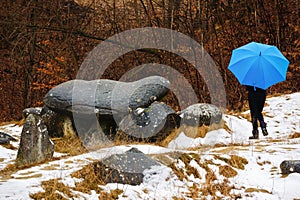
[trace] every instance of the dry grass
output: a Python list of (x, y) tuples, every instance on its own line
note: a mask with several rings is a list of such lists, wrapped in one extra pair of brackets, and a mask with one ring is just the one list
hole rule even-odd
[(272, 193), (264, 189), (252, 188), (248, 188), (244, 191), (247, 193), (260, 192), (265, 193), (272, 194)]
[(167, 167), (170, 167), (174, 173), (178, 178), (179, 180), (183, 181), (186, 176), (184, 170), (185, 169), (179, 168), (174, 164), (176, 163), (172, 163)]
[(0, 171), (0, 175), (2, 180), (7, 180), (11, 178), (12, 178), (11, 175), (19, 170), (16, 166), (15, 164), (8, 164), (5, 168)]
[(178, 178), (182, 181), (185, 179), (187, 179), (188, 176), (192, 175), (196, 178), (201, 178), (200, 174), (197, 169), (191, 166), (190, 163), (193, 159), (194, 160), (198, 163), (200, 162), (200, 158), (198, 154), (190, 153), (191, 154), (184, 153), (177, 159), (180, 160), (184, 163), (185, 167), (186, 168), (178, 168), (174, 162), (169, 165), (169, 166), (173, 171)]
[(44, 181), (42, 182), (42, 186), (45, 192), (39, 192), (34, 194), (30, 194), (30, 197), (36, 200), (44, 200), (61, 199), (66, 200), (73, 197), (77, 197), (74, 195), (73, 195), (69, 187), (59, 181), (62, 179), (50, 179), (52, 180)]
[(219, 166), (219, 173), (224, 176), (224, 177), (229, 178), (236, 176), (238, 174), (236, 170), (234, 170), (231, 166), (227, 165), (223, 166)]
[(3, 146), (5, 148), (13, 150), (17, 150), (17, 148), (11, 144), (9, 143), (7, 144), (1, 144), (1, 146)]
[(177, 128), (175, 129), (163, 140), (158, 143), (158, 145), (165, 147), (167, 147), (170, 142), (176, 138), (177, 138), (180, 133), (181, 133), (179, 129)]
[(204, 125), (200, 127), (195, 127), (183, 125), (184, 126), (181, 126), (179, 130), (180, 132), (184, 132), (184, 133), (187, 137), (196, 138), (200, 137), (203, 138), (205, 137), (209, 129), (209, 127)]
[(226, 158), (219, 156), (215, 155), (215, 158), (221, 160), (225, 162), (229, 165), (233, 167), (238, 169), (242, 169), (243, 170), (245, 168), (244, 165), (249, 163), (248, 162), (247, 159), (241, 157), (236, 155), (231, 155), (229, 159), (227, 158)]
[(180, 127), (179, 131), (182, 132), (183, 132), (189, 137), (193, 138), (197, 138), (199, 137), (204, 138), (206, 136), (207, 132), (223, 128), (228, 129), (228, 127), (226, 125), (225, 121), (222, 120), (219, 124), (212, 124), (209, 126), (204, 125), (200, 127), (193, 127), (184, 125)]
[(257, 164), (261, 166), (268, 164), (271, 165), (269, 164), (273, 164), (269, 161), (265, 161), (259, 162), (257, 160)]
[(61, 182), (61, 179), (52, 179), (47, 181), (43, 181), (42, 186), (45, 192), (39, 192), (34, 194), (30, 194), (30, 197), (38, 200), (43, 199), (47, 200), (54, 199), (72, 199), (80, 197), (73, 192), (76, 191), (84, 193), (91, 194), (92, 189), (99, 195), (99, 199), (103, 200), (107, 200), (118, 199), (118, 196), (124, 191), (119, 189), (111, 190), (110, 193), (104, 192), (98, 185), (104, 185), (104, 182), (97, 178), (94, 169), (93, 164), (85, 165), (80, 171), (74, 172), (71, 176), (82, 180), (82, 181), (75, 183), (76, 187), (71, 187), (66, 185)]
[(223, 195), (229, 197), (231, 197), (231, 199), (235, 199), (239, 197), (236, 195), (230, 194), (231, 190), (235, 187), (230, 185), (227, 179), (225, 179), (223, 183), (211, 184), (205, 184), (200, 188), (198, 189), (198, 193), (202, 194), (199, 196), (208, 196), (210, 195), (214, 197), (213, 199), (219, 199), (221, 200), (223, 198), (215, 196), (217, 191), (218, 191)]
[(248, 113), (241, 113), (238, 115), (244, 118), (248, 121), (251, 122), (251, 116), (250, 112)]
[(35, 166), (38, 166), (42, 164), (47, 163), (51, 161), (58, 160), (58, 158), (55, 158), (55, 157), (50, 160), (46, 160), (43, 162), (41, 162), (29, 165), (21, 166), (17, 166), (15, 163), (6, 165), (6, 167), (0, 171), (0, 175), (2, 178), (2, 180), (7, 180), (13, 177), (11, 175), (15, 173), (20, 170), (21, 170)]
[(199, 163), (200, 167), (204, 168), (206, 170), (205, 181), (206, 179), (206, 184), (210, 185), (211, 183), (212, 185), (213, 181), (217, 180), (217, 178), (216, 174), (212, 171), (207, 163)]
[(293, 133), (293, 134), (289, 136), (289, 140), (290, 139), (300, 138), (300, 132), (297, 132)]
[(114, 142), (109, 145), (107, 145), (105, 146), (107, 147), (111, 145), (112, 146), (126, 145), (131, 144), (129, 145), (145, 144), (151, 144), (151, 143), (144, 141), (134, 141), (129, 135), (123, 134), (121, 135), (117, 133), (113, 141)]
[(60, 168), (60, 165), (56, 164), (53, 165), (52, 163), (52, 165), (43, 167), (43, 168), (40, 169), (43, 170), (56, 170)]
[(118, 199), (118, 197), (122, 192), (123, 194), (123, 190), (118, 189), (114, 190), (111, 190), (110, 193), (105, 192), (98, 186), (101, 185), (105, 185), (105, 183), (100, 179), (99, 178), (97, 174), (95, 174), (94, 166), (94, 162), (90, 164), (85, 166), (80, 170), (76, 172), (75, 172), (70, 176), (80, 179), (84, 180), (83, 181), (76, 183), (76, 187), (72, 189), (81, 192), (90, 194), (91, 189), (92, 190), (96, 191), (97, 194), (99, 194), (99, 199), (103, 200), (107, 199), (108, 200), (114, 199)]
[(90, 164), (85, 166), (80, 170), (76, 172), (74, 172), (71, 176), (79, 179), (83, 179), (83, 181), (76, 183), (76, 185), (75, 189), (84, 193), (90, 193), (91, 190), (93, 190), (97, 192), (98, 194), (102, 191), (99, 187), (99, 185), (104, 185), (105, 183), (100, 179), (99, 179), (97, 174), (95, 174), (94, 165), (93, 163)]
[[(184, 168), (179, 168), (174, 162), (168, 166), (171, 167), (176, 176), (182, 181), (189, 180), (189, 176), (192, 175), (196, 178), (202, 179), (198, 170), (190, 165), (190, 161), (195, 161), (198, 165), (206, 171), (205, 178), (206, 182), (201, 184), (194, 183), (189, 189), (189, 194), (187, 194), (189, 198), (194, 199), (205, 199), (205, 196), (209, 196), (209, 195), (213, 196), (213, 199), (221, 199), (221, 197), (217, 197), (217, 192), (219, 192), (223, 195), (229, 197), (233, 199), (240, 198), (240, 195), (231, 194), (231, 190), (234, 189), (234, 186), (230, 184), (229, 180), (227, 178), (233, 177), (237, 175), (237, 171), (233, 169), (230, 165), (219, 166), (219, 174), (223, 175), (225, 178), (220, 184), (218, 181), (216, 172), (212, 170), (210, 165), (218, 165), (214, 164), (213, 160), (209, 160), (203, 161), (200, 160), (200, 155), (192, 153), (191, 154), (185, 153), (180, 156), (179, 160), (183, 162), (185, 166)], [(228, 162), (234, 165), (238, 165), (232, 163), (236, 163), (237, 157), (232, 157)], [(173, 199), (178, 199), (177, 197)], [(242, 158), (239, 159), (242, 160)]]
[(221, 197), (217, 197), (215, 193), (219, 192), (223, 195), (234, 199), (239, 196), (237, 196), (230, 193), (234, 186), (230, 185), (228, 179), (224, 179), (224, 181), (220, 183), (214, 181), (218, 180), (217, 179), (216, 175), (210, 168), (206, 163), (201, 163), (201, 167), (205, 169), (207, 173), (206, 174), (205, 179), (206, 177), (206, 181), (204, 184), (198, 185), (194, 184), (191, 188), (190, 186), (190, 191), (192, 195), (191, 197), (194, 199), (204, 198), (202, 197), (209, 196), (213, 196), (213, 199), (222, 199)]
[(81, 139), (78, 137), (65, 137), (63, 138), (54, 138), (52, 139), (55, 145), (54, 144), (55, 150), (55, 152), (64, 153), (65, 153), (71, 156), (79, 155), (85, 153), (89, 152), (88, 151), (83, 145)]
[(12, 121), (4, 122), (0, 122), (0, 126), (10, 125), (14, 124), (15, 125), (20, 126), (24, 125), (25, 119), (24, 118), (18, 121)]
[(195, 127), (184, 125), (180, 126), (180, 127), (175, 129), (163, 140), (156, 145), (158, 145), (166, 147), (170, 142), (179, 136), (179, 134), (183, 132), (186, 136), (193, 138), (197, 138), (199, 137), (203, 138), (206, 136), (207, 132), (223, 128), (229, 132), (230, 132), (230, 130), (226, 124), (225, 121), (221, 120), (222, 121), (218, 124), (213, 124), (209, 126), (204, 125), (200, 127)]
[(24, 179), (37, 178), (42, 177), (42, 174), (31, 174), (33, 175), (29, 175), (20, 177), (15, 177), (15, 179)]

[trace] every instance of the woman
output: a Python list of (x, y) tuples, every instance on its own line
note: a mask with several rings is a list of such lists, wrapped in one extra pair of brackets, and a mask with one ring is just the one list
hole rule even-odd
[(259, 137), (258, 125), (258, 121), (260, 122), (260, 126), (262, 130), (263, 135), (265, 136), (269, 135), (268, 134), (262, 113), (266, 98), (266, 90), (259, 88), (251, 86), (246, 86), (246, 88), (248, 92), (248, 101), (250, 109), (251, 115), (252, 124), (253, 128), (252, 132), (252, 136), (249, 137), (249, 139), (258, 139)]

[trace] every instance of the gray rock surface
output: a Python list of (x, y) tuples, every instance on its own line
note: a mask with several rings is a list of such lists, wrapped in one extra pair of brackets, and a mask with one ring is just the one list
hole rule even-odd
[(168, 136), (175, 128), (179, 126), (180, 122), (180, 118), (173, 109), (164, 103), (155, 102), (146, 108), (138, 108), (134, 110), (128, 115), (123, 118), (119, 125), (118, 135), (123, 135), (123, 137), (128, 137), (128, 139), (148, 141), (153, 142), (158, 140), (162, 140)]
[(95, 122), (94, 116), (90, 115), (86, 115), (85, 117), (77, 121), (76, 126), (76, 131), (82, 142), (85, 147), (89, 150), (95, 150), (105, 146), (109, 144), (114, 138), (115, 133), (116, 125), (113, 119), (109, 118), (110, 119), (106, 119), (102, 116), (99, 120), (99, 124), (96, 120)]
[(149, 169), (154, 166), (159, 166), (163, 165), (154, 160), (135, 148), (133, 148), (122, 154), (116, 154), (102, 160), (94, 164), (94, 169), (96, 174), (98, 174), (100, 179), (106, 183), (118, 183), (134, 185), (138, 185), (142, 183), (144, 176), (143, 172), (147, 169)]
[(27, 108), (22, 111), (23, 117), (26, 118), (29, 114), (40, 115), (42, 110), (42, 107), (35, 107), (33, 108)]
[(49, 138), (47, 128), (43, 122), (41, 117), (37, 115), (29, 114), (24, 123), (21, 135), (21, 138), (19, 147), (16, 160), (16, 164), (19, 166), (24, 166), (39, 163), (52, 158), (54, 151), (54, 146), (53, 142)]
[(0, 144), (9, 144), (10, 141), (6, 138), (1, 136), (0, 137)]
[(188, 107), (182, 111), (180, 113), (181, 119), (182, 117), (181, 123), (189, 126), (193, 126), (195, 127), (205, 125), (209, 125), (213, 123), (217, 123), (216, 124), (220, 123), (220, 122), (222, 118), (222, 113), (220, 109), (216, 106), (211, 104), (201, 103), (197, 103), (199, 104), (194, 104)]
[(70, 137), (77, 136), (77, 134), (74, 127), (73, 128), (72, 117), (70, 114), (62, 112), (56, 112), (52, 110), (45, 106), (41, 110), (40, 114), (44, 124), (45, 124), (47, 128), (48, 134), (51, 137)]
[(169, 90), (169, 86), (170, 82), (165, 78), (157, 76), (152, 76), (133, 82), (124, 82), (102, 79), (89, 81), (81, 80), (72, 80), (61, 84), (51, 89), (44, 98), (44, 104), (51, 109), (58, 111), (67, 111), (69, 112), (86, 114), (97, 113), (101, 115), (109, 115), (128, 112), (128, 108), (135, 109), (139, 107), (144, 107), (150, 105), (154, 100), (162, 98)]
[(286, 174), (295, 173), (295, 172), (300, 173), (300, 160), (287, 160), (283, 161), (280, 165), (280, 168), (282, 172), (282, 174)]
[(0, 144), (7, 144), (11, 141), (17, 141), (17, 139), (6, 133), (2, 132), (0, 132)]

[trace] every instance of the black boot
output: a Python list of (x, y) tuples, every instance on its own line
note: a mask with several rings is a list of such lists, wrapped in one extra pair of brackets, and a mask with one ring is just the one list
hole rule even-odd
[(258, 130), (253, 130), (252, 132), (253, 136), (250, 136), (249, 139), (258, 139), (259, 138), (259, 134)]
[(260, 124), (263, 135), (266, 136), (268, 135), (268, 132), (266, 128), (266, 123), (264, 121), (260, 121)]

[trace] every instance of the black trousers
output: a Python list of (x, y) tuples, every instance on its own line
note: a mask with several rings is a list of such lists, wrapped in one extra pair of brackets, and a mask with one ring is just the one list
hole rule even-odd
[(250, 109), (251, 114), (251, 118), (252, 122), (253, 130), (257, 130), (258, 128), (258, 121), (260, 121), (260, 125), (264, 124), (264, 119), (262, 113), (264, 106), (266, 98), (266, 90), (261, 89), (259, 88), (255, 88), (251, 86), (247, 86), (248, 96), (248, 101)]

